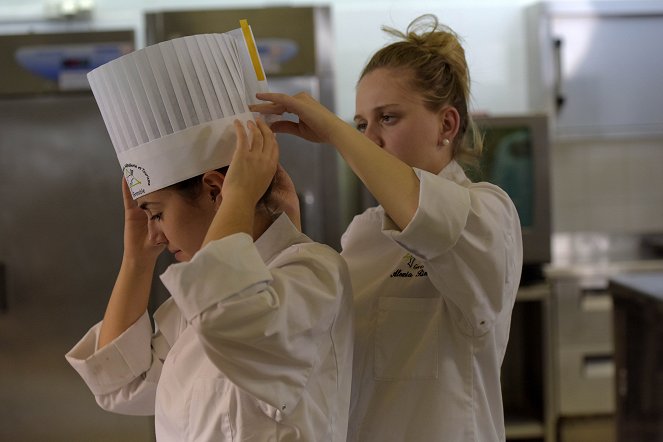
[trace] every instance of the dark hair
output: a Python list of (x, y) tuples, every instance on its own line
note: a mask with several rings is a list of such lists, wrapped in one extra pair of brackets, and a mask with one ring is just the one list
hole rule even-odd
[[(195, 201), (199, 197), (202, 190), (202, 179), (203, 175), (202, 174), (179, 182), (167, 187), (168, 189), (176, 191), (188, 201)], [(229, 166), (226, 166), (215, 170), (221, 173), (225, 176), (227, 173)]]
[[(202, 182), (203, 174), (202, 174), (179, 182), (167, 187), (167, 188), (175, 191), (185, 198), (187, 201), (192, 202), (199, 198), (202, 191)], [(264, 204), (270, 195), (273, 181), (272, 182), (264, 194), (259, 201), (258, 204)], [(225, 176), (229, 169), (229, 165), (215, 170)]]
[(383, 26), (382, 30), (399, 38), (399, 40), (384, 47), (374, 54), (361, 73), (360, 79), (377, 68), (402, 69), (413, 73), (411, 86), (422, 95), (426, 107), (434, 112), (446, 105), (452, 105), (460, 114), (460, 126), (458, 136), (453, 145), (453, 157), (466, 166), (475, 167), (481, 154), (483, 143), (468, 111), (470, 95), (470, 75), (463, 48), (458, 35), (447, 26), (440, 24), (436, 16), (429, 13), (417, 18), (410, 23), (405, 33)]

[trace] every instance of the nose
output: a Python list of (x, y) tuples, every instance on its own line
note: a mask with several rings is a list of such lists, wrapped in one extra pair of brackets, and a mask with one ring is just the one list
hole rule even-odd
[(156, 221), (152, 220), (148, 220), (148, 237), (151, 243), (155, 245), (165, 245), (169, 243), (165, 235), (158, 225)]
[(384, 147), (384, 143), (380, 134), (378, 125), (373, 125), (369, 123), (366, 127), (364, 131), (364, 135), (380, 147)]

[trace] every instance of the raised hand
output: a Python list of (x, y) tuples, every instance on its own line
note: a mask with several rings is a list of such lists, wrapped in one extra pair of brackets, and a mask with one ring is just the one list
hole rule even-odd
[(160, 243), (150, 236), (149, 220), (147, 215), (132, 198), (127, 184), (123, 176), (122, 181), (122, 188), (125, 216), (124, 239), (124, 253), (122, 264), (109, 300), (99, 334), (98, 343), (98, 348), (102, 348), (119, 336), (138, 320), (147, 309), (153, 272), (156, 264), (156, 259), (165, 247), (165, 243)]
[(237, 145), (227, 174), (222, 189), (222, 195), (224, 199), (237, 196), (253, 206), (254, 208), (271, 183), (277, 168), (279, 152), (278, 144), (274, 134), (263, 120), (258, 120), (257, 124), (252, 121), (247, 122), (247, 126), (251, 134), (250, 142), (246, 132), (240, 121), (234, 121), (237, 139)]
[(335, 147), (339, 153), (389, 215), (399, 228), (404, 229), (413, 217), (418, 207), (420, 186), (419, 180), (411, 166), (403, 161), (339, 118), (307, 94), (303, 93), (292, 96), (275, 93), (257, 93), (256, 98), (271, 102), (250, 106), (252, 111), (278, 115), (288, 112), (298, 115), (299, 122), (281, 121), (273, 123), (271, 127), (273, 131), (295, 135), (311, 141), (329, 144)]
[(331, 136), (339, 125), (347, 125), (343, 121), (308, 94), (303, 92), (292, 96), (278, 93), (259, 93), (255, 95), (258, 99), (270, 102), (250, 106), (251, 111), (267, 114), (281, 115), (286, 112), (296, 114), (300, 122), (278, 121), (271, 125), (271, 129), (275, 132), (295, 135), (313, 142), (326, 143), (331, 142)]
[(122, 189), (124, 208), (124, 257), (139, 260), (147, 260), (144, 264), (152, 264), (158, 256), (165, 249), (165, 244), (153, 235), (150, 234), (149, 224), (150, 220), (146, 212), (139, 208), (137, 202), (133, 200), (132, 196), (125, 179), (122, 177)]
[(270, 210), (277, 213), (281, 212), (286, 214), (294, 225), (301, 231), (301, 217), (299, 199), (293, 182), (291, 178), (282, 166), (279, 164), (272, 184), (271, 191), (266, 203)]
[(242, 232), (256, 236), (254, 223), (256, 214), (256, 205), (267, 189), (276, 171), (279, 153), (278, 146), (275, 136), (264, 121), (258, 120), (257, 124), (249, 121), (247, 126), (251, 134), (250, 142), (244, 128), (239, 121), (234, 122), (237, 138), (237, 145), (228, 172), (223, 180), (221, 191), (221, 203), (204, 239), (202, 246), (214, 240), (220, 239), (233, 234)]

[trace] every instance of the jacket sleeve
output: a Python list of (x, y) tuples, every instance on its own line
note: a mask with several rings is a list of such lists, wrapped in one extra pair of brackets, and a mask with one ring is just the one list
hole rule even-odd
[(507, 194), (496, 186), (488, 183), (476, 183), (465, 187), (442, 177), (415, 168), (421, 184), (418, 209), (410, 223), (401, 231), (386, 215), (383, 220), (383, 232), (416, 257), (423, 260), (430, 279), (442, 296), (458, 308), (462, 314), (462, 328), (466, 333), (477, 336), (486, 333), (495, 323), (499, 315), (512, 308), (519, 282), (522, 263), (522, 242), (519, 219), (515, 207)]
[(170, 346), (161, 332), (153, 334), (149, 317), (147, 312), (121, 335), (99, 350), (97, 346), (101, 322), (92, 327), (86, 334), (65, 356), (70, 365), (76, 370), (93, 393), (98, 404), (105, 410), (130, 415), (154, 415), (156, 388), (160, 376), (162, 365)]
[(273, 407), (277, 413), (288, 413), (299, 401), (311, 373), (331, 350), (330, 329), (338, 311), (342, 294), (349, 291), (350, 284), (346, 266), (340, 255), (328, 247), (314, 243), (294, 245), (282, 252), (267, 266), (258, 253), (250, 236), (243, 234), (235, 234), (210, 243), (196, 254), (190, 262), (173, 265), (162, 275), (162, 279), (188, 321), (194, 326), (209, 358), (236, 385)]

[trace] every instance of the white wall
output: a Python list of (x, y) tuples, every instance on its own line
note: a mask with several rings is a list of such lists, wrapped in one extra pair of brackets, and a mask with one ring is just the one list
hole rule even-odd
[(552, 158), (552, 205), (554, 209), (553, 226), (556, 231), (576, 232), (587, 231), (598, 231), (618, 233), (652, 233), (663, 232), (663, 138), (655, 139), (607, 140), (592, 142), (567, 142), (555, 144)]
[(424, 13), (435, 13), (441, 22), (447, 24), (459, 34), (464, 41), (473, 82), (473, 109), (495, 113), (518, 113), (527, 111), (527, 98), (524, 22), (522, 7), (523, 1), (504, 0), (489, 2), (458, 1), (412, 2), (392, 1), (384, 2), (335, 2), (334, 17), (336, 36), (336, 65), (338, 106), (337, 111), (343, 118), (351, 118), (354, 111), (354, 90), (359, 72), (373, 52), (390, 41), (387, 35), (379, 29), (383, 24), (403, 30), (412, 19)]

